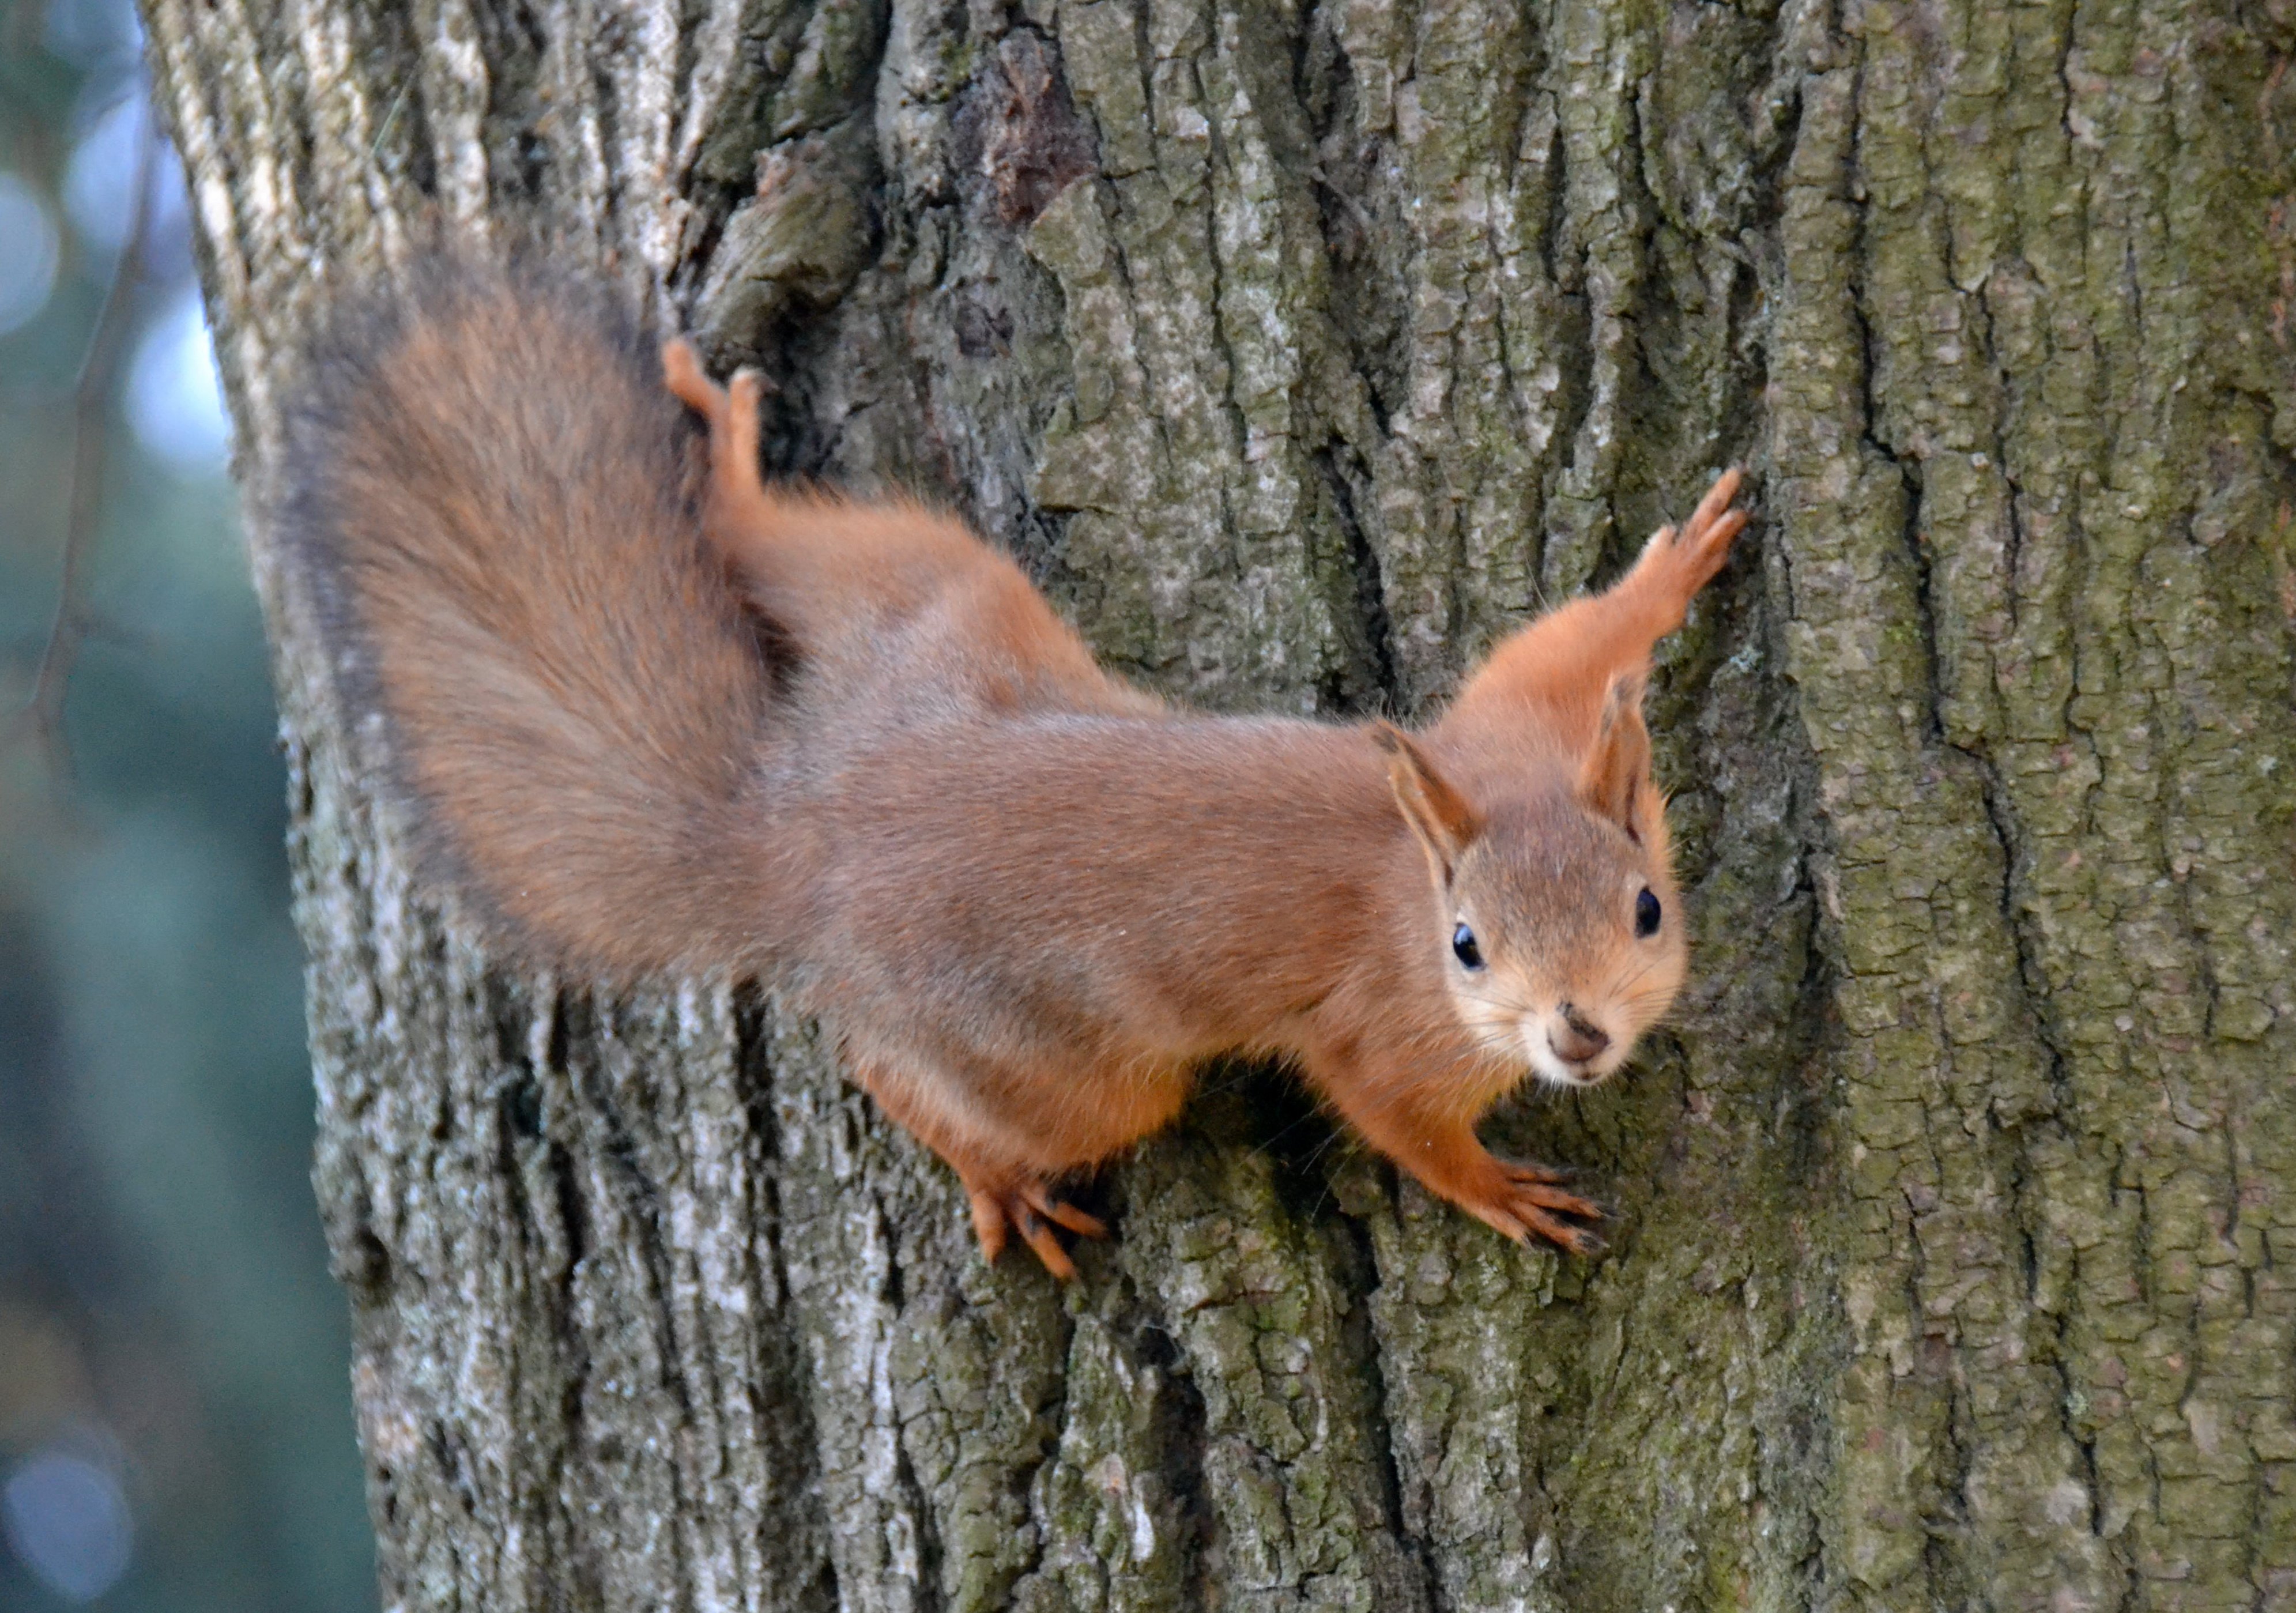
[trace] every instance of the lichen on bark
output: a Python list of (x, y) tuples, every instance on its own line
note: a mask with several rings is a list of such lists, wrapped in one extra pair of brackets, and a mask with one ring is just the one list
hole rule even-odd
[[(2296, 1607), (2296, 384), (2287, 304), (2296, 293), (2296, 24), (2274, 5), (1591, 4), (1577, 0), (840, 0), (387, 6), (144, 0), (159, 92), (184, 160), (280, 670), (319, 1109), (318, 1198), (357, 1326), (353, 1376), (388, 1606), (829, 1609), (2242, 1609)], [(1217, 709), (1417, 713), (1527, 611), (1608, 576), (1724, 462), (1749, 463), (1761, 519), (1661, 659), (1651, 708), (1700, 946), (1676, 1021), (1611, 1088), (1505, 1107), (1493, 1141), (1584, 1170), (1615, 1209), (1611, 1253), (1591, 1265), (1504, 1244), (1363, 1153), (1275, 1072), (1216, 1069), (1183, 1125), (1103, 1179), (1122, 1234), (1064, 1291), (1021, 1264), (980, 1265), (951, 1180), (844, 1083), (808, 1028), (728, 979), (633, 995), (505, 970), (404, 867), (349, 756), (265, 524), (289, 354), (326, 293), (400, 264), (439, 229), (545, 233), (776, 384), (768, 452), (780, 468), (947, 499), (1019, 555), (1111, 664)]]

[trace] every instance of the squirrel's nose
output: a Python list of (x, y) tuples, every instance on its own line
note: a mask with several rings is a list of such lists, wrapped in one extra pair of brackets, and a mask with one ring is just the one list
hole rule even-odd
[(1585, 1017), (1570, 1003), (1561, 1004), (1559, 1011), (1562, 1021), (1560, 1030), (1551, 1027), (1548, 1033), (1549, 1043), (1555, 1052), (1567, 1060), (1578, 1063), (1588, 1062), (1600, 1055), (1610, 1044), (1610, 1037), (1595, 1024)]

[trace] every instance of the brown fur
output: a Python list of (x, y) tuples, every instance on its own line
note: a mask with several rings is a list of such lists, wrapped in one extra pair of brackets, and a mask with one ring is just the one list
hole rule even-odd
[[(1437, 1191), (1505, 1232), (1587, 1249), (1595, 1209), (1542, 1169), (1496, 1160), (1473, 1136), (1480, 1115), (1533, 1069), (1566, 1084), (1601, 1080), (1674, 998), (1686, 951), (1639, 700), (1649, 650), (1727, 554), (1733, 472), (1680, 536), (1662, 531), (1619, 587), (1549, 614), (1504, 643), (1429, 732), (1179, 713), (1108, 676), (1017, 569), (957, 523), (920, 507), (765, 486), (757, 473), (755, 377), (716, 388), (682, 341), (662, 350), (668, 386), (708, 423), (709, 466), (696, 478), (665, 394), (643, 385), (594, 307), (483, 274), (414, 302), (365, 350), (339, 348), (305, 445), (299, 541), (347, 644), (373, 668), (346, 691), (386, 713), (400, 779), (430, 840), (531, 946), (619, 975), (713, 963), (775, 970), (837, 1029), (860, 1084), (962, 1177), (990, 1257), (1015, 1230), (1056, 1273), (1074, 1270), (1051, 1228), (1103, 1230), (1050, 1190), (1170, 1121), (1203, 1059), (1231, 1051), (1282, 1057), (1374, 1144)], [(744, 600), (789, 659), (769, 667), (736, 606)], [(1647, 888), (1664, 914), (1654, 935), (1636, 935), (1636, 900)], [(1453, 953), (1462, 921), (1481, 945), (1474, 970)]]
[(405, 295), (348, 308), (314, 351), (295, 414), (282, 531), (322, 624), (340, 687), (355, 715), (384, 714), (389, 771), (430, 872), (453, 876), (528, 950), (618, 974), (738, 961), (776, 907), (776, 883), (756, 859), (727, 857), (761, 752), (778, 731), (755, 635), (697, 535), (698, 490), (686, 472), (693, 433), (680, 406), (660, 390), (653, 342), (596, 289), (529, 265), (507, 274), (434, 261)]

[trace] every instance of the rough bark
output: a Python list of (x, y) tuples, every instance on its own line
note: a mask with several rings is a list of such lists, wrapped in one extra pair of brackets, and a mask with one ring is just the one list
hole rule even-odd
[[(2282, 4), (1607, 4), (1590, 0), (816, 0), (145, 2), (153, 64), (191, 177), (281, 672), (319, 1111), (317, 1190), (357, 1328), (354, 1380), (388, 1605), (427, 1608), (2296, 1609), (2296, 601), (2292, 19)], [(773, 454), (785, 466), (944, 495), (1021, 555), (1109, 660), (1161, 689), (1222, 708), (1417, 709), (1538, 602), (1601, 578), (1726, 460), (1755, 466), (1761, 521), (1664, 659), (1652, 707), (1702, 944), (1678, 1025), (1609, 1089), (1510, 1107), (1492, 1129), (1522, 1152), (1584, 1167), (1618, 1209), (1612, 1254), (1591, 1266), (1510, 1247), (1362, 1155), (1272, 1073), (1216, 1071), (1184, 1126), (1105, 1177), (1122, 1235), (1064, 1292), (1022, 1262), (980, 1265), (951, 1178), (841, 1083), (805, 1028), (726, 981), (620, 999), (500, 970), (406, 880), (345, 753), (262, 528), (283, 356), (317, 293), (404, 256), (439, 215), (466, 229), (559, 230), (780, 385)]]

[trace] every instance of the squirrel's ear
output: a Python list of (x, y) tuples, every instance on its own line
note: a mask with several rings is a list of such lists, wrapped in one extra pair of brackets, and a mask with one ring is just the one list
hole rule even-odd
[(1593, 743), (1583, 762), (1578, 787), (1578, 798), (1590, 811), (1616, 823), (1638, 843), (1642, 838), (1640, 817), (1648, 787), (1652, 748), (1641, 711), (1648, 673), (1640, 669), (1615, 675), (1608, 685)]
[(1443, 778), (1420, 748), (1400, 730), (1382, 720), (1370, 725), (1373, 741), (1387, 753), (1390, 782), (1404, 816), (1423, 845), (1439, 880), (1447, 885), (1462, 856), (1483, 829), (1480, 817), (1461, 794)]

